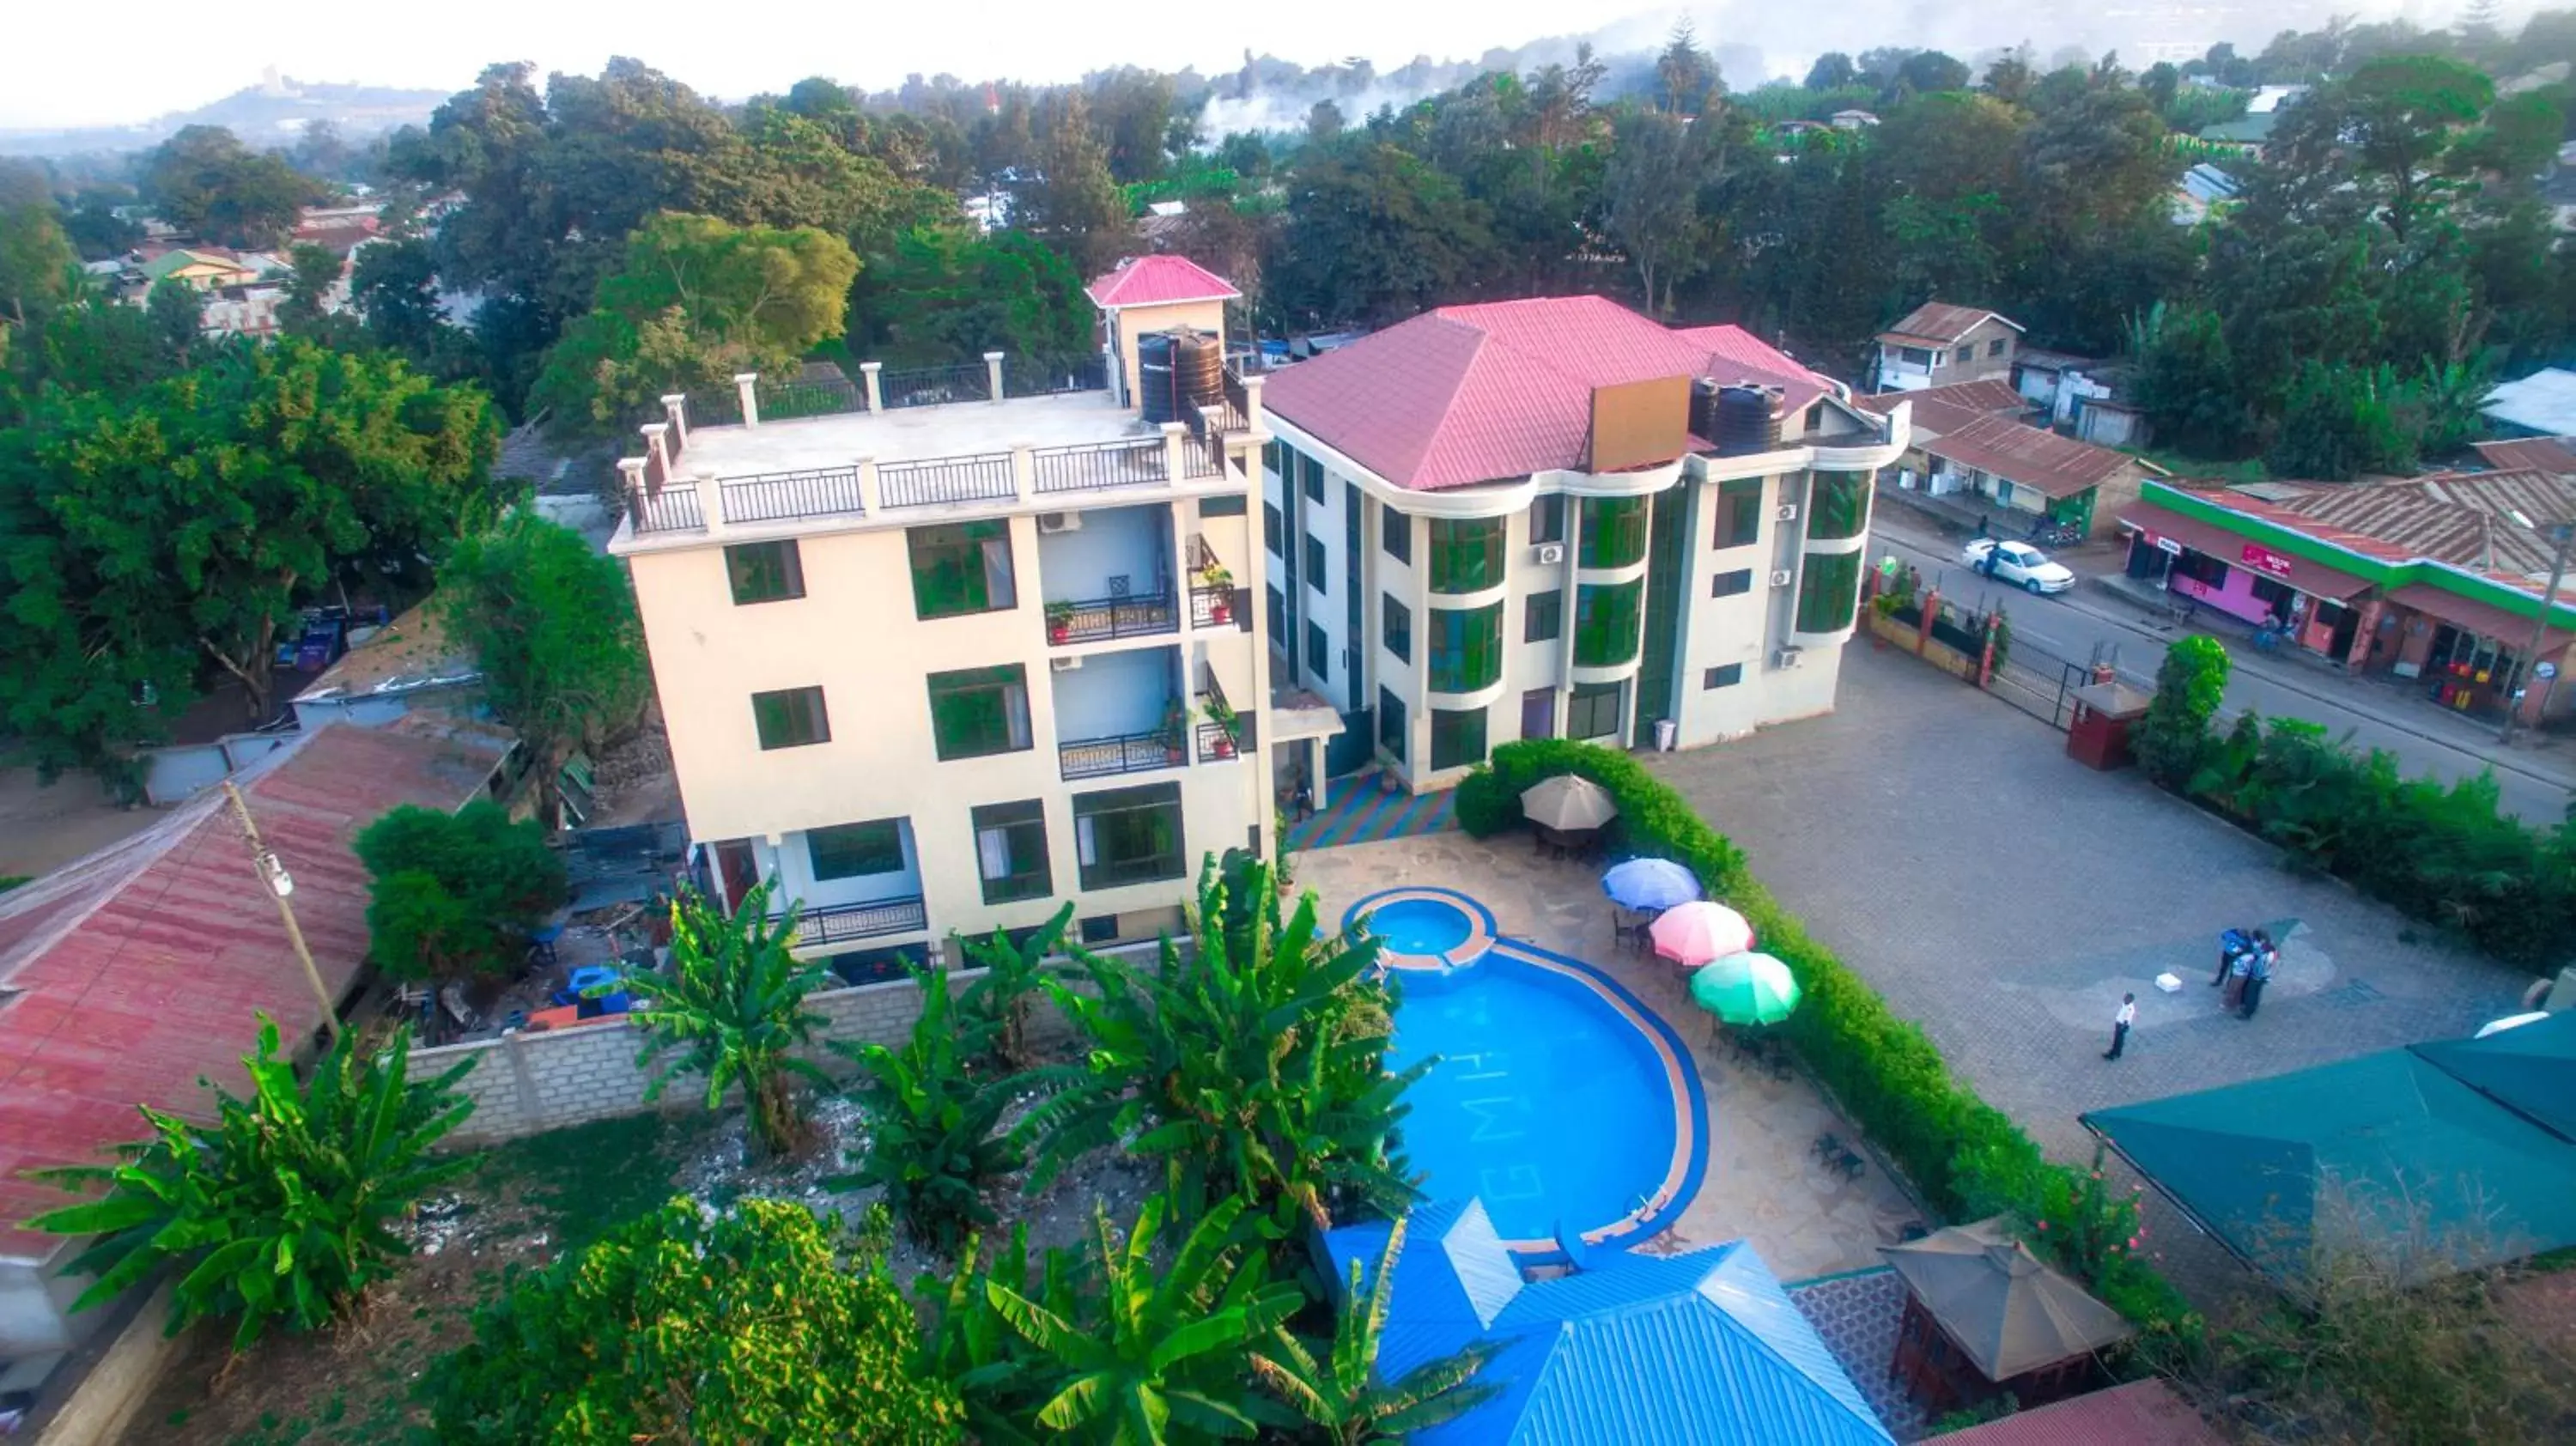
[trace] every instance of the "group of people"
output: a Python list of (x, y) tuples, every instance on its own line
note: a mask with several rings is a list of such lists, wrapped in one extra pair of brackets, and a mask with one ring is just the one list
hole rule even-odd
[(2224, 988), (2222, 1007), (2249, 1020), (2255, 1017), (2264, 988), (2271, 982), (2279, 951), (2266, 930), (2258, 928), (2246, 932), (2231, 928), (2222, 933), (2219, 963), (2210, 986)]

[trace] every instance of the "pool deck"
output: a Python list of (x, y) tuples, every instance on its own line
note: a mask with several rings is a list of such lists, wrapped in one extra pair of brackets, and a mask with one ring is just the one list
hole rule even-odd
[(1710, 1138), (1704, 1182), (1671, 1229), (1641, 1249), (1682, 1248), (1747, 1238), (1779, 1279), (1790, 1282), (1883, 1264), (1877, 1248), (1898, 1242), (1906, 1226), (1925, 1218), (1874, 1163), (1856, 1182), (1822, 1168), (1811, 1145), (1823, 1131), (1856, 1141), (1860, 1132), (1836, 1114), (1802, 1077), (1784, 1082), (1744, 1071), (1712, 1044), (1711, 1018), (1688, 999), (1684, 976), (1670, 965), (1611, 950), (1611, 908), (1590, 868), (1534, 857), (1525, 835), (1509, 834), (1487, 843), (1450, 831), (1296, 855), (1297, 887), (1319, 893), (1322, 919), (1334, 920), (1364, 896), (1409, 885), (1461, 890), (1493, 912), (1501, 933), (1589, 963), (1618, 981), (1666, 1021), (1689, 1049), (1707, 1097)]

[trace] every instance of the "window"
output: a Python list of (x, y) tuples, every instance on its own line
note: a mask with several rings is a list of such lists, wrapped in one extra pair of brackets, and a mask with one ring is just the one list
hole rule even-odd
[(2295, 593), (2293, 589), (2271, 578), (2257, 575), (2252, 579), (2250, 589), (2253, 597), (2266, 604), (2275, 617), (2285, 617), (2289, 615)]
[(1711, 598), (1724, 598), (1741, 595), (1751, 590), (1753, 574), (1751, 569), (1740, 569), (1717, 574), (1712, 579)]
[(727, 546), (723, 551), (733, 600), (738, 605), (803, 598), (805, 590), (798, 544), (793, 540)]
[(1184, 840), (1178, 783), (1168, 782), (1075, 796), (1074, 813), (1080, 885), (1086, 891), (1184, 877)]
[(1307, 498), (1319, 504), (1324, 501), (1324, 475), (1319, 460), (1298, 454), (1297, 459), (1301, 483)]
[(1283, 543), (1284, 529), (1282, 515), (1277, 505), (1265, 501), (1263, 508), (1263, 525), (1266, 550), (1273, 556), (1284, 556)]
[(1926, 349), (1910, 347), (1902, 347), (1897, 350), (1903, 364), (1919, 368), (1930, 369), (1934, 360), (1932, 353)]
[(1572, 689), (1568, 710), (1567, 737), (1577, 739), (1612, 737), (1620, 732), (1620, 684), (1614, 683), (1579, 685)]
[(889, 873), (900, 873), (905, 866), (900, 821), (881, 820), (808, 830), (806, 838), (812, 877), (818, 882)]
[(1329, 593), (1328, 579), (1324, 546), (1318, 537), (1306, 536), (1303, 541), (1307, 585), (1319, 593)]
[(1532, 643), (1554, 640), (1561, 635), (1563, 595), (1561, 589), (1531, 594), (1526, 598), (1524, 641)]
[(2008, 345), (2008, 339), (1993, 339), (1987, 345), (1986, 356), (1991, 357), (1999, 357), (2004, 354)]
[(1482, 708), (1459, 710), (1431, 710), (1430, 768), (1437, 770), (1465, 767), (1483, 761), (1487, 751), (1486, 709)]
[(1411, 654), (1410, 612), (1408, 608), (1390, 594), (1382, 598), (1382, 633), (1386, 649), (1399, 659), (1409, 662)]
[(1329, 645), (1327, 635), (1320, 625), (1310, 620), (1306, 627), (1306, 649), (1308, 668), (1315, 680), (1320, 683), (1329, 680)]
[(1619, 568), (1633, 565), (1644, 558), (1647, 532), (1647, 500), (1643, 498), (1588, 498), (1581, 501), (1581, 531), (1579, 565), (1588, 568)]
[(1734, 686), (1741, 682), (1743, 670), (1741, 662), (1706, 669), (1704, 675), (1704, 689), (1711, 690)]
[(1565, 497), (1559, 493), (1535, 498), (1530, 510), (1530, 541), (1534, 544), (1562, 542), (1565, 531)]
[(1713, 546), (1719, 550), (1752, 544), (1759, 540), (1762, 516), (1764, 481), (1760, 477), (1722, 482), (1719, 492)]
[(830, 735), (822, 688), (818, 686), (756, 693), (752, 697), (759, 747), (765, 751), (829, 742)]
[(1025, 669), (1019, 664), (929, 674), (928, 687), (937, 756), (944, 761), (971, 758), (1032, 748)]
[(1857, 535), (1867, 522), (1872, 481), (1870, 474), (1853, 472), (1818, 472), (1813, 474), (1808, 515), (1807, 537), (1813, 540), (1841, 540)]
[(1265, 587), (1267, 616), (1266, 633), (1276, 646), (1287, 647), (1291, 641), (1287, 622), (1285, 597), (1277, 586)]
[(1008, 525), (998, 520), (909, 529), (907, 535), (918, 618), (925, 620), (1011, 609), (1017, 605)]
[(1378, 746), (1400, 763), (1406, 760), (1408, 753), (1409, 729), (1405, 704), (1391, 692), (1381, 687), (1378, 711)]
[(1286, 480), (1289, 474), (1288, 450), (1285, 444), (1275, 439), (1264, 444), (1264, 464), (1269, 473)]
[(1382, 506), (1380, 512), (1383, 551), (1390, 557), (1409, 564), (1411, 557), (1411, 519), (1408, 515)]
[(1248, 500), (1244, 495), (1234, 495), (1201, 497), (1197, 503), (1197, 515), (1203, 519), (1217, 517), (1234, 517), (1246, 515), (1248, 508)]
[(1858, 551), (1841, 554), (1810, 554), (1803, 560), (1794, 628), (1799, 633), (1830, 633), (1851, 626), (1856, 610), (1863, 555)]
[(1824, 404), (1820, 401), (1810, 406), (1805, 413), (1804, 422), (1804, 430), (1811, 435), (1821, 428), (1824, 415)]
[(2219, 558), (2187, 548), (2171, 565), (2170, 574), (2187, 578), (2206, 587), (2223, 588), (2230, 566)]
[(1504, 520), (1499, 518), (1477, 519), (1431, 519), (1427, 525), (1429, 587), (1433, 593), (1452, 594), (1485, 591), (1504, 581), (1503, 550)]
[(1077, 922), (1081, 940), (1084, 944), (1105, 944), (1117, 942), (1120, 934), (1118, 918), (1115, 914), (1084, 916)]
[(1489, 687), (1499, 679), (1502, 656), (1502, 602), (1479, 608), (1430, 610), (1427, 623), (1429, 688), (1440, 693), (1466, 693)]
[(1961, 364), (1966, 364), (1974, 360), (1977, 351), (1973, 345), (1959, 347), (1955, 353), (1955, 360)]
[(1585, 586), (1577, 590), (1573, 661), (1579, 666), (1599, 667), (1626, 663), (1636, 658), (1639, 646), (1643, 579), (1621, 584)]
[(1044, 897), (1053, 891), (1043, 805), (1038, 799), (972, 808), (970, 815), (975, 837), (983, 900), (987, 905)]

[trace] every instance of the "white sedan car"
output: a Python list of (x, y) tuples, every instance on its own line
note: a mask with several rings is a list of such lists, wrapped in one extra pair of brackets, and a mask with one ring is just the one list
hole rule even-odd
[(2069, 590), (2075, 585), (2075, 576), (2068, 568), (2047, 558), (2040, 550), (2022, 542), (1980, 538), (1970, 541), (1962, 553), (1962, 564), (1997, 580), (2018, 585), (2035, 594), (2052, 594)]

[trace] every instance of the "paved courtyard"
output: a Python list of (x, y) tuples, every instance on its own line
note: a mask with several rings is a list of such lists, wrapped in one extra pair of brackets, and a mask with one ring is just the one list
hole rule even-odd
[(1711, 1142), (1704, 1185), (1673, 1227), (1645, 1249), (1663, 1249), (1747, 1239), (1776, 1274), (1786, 1282), (1879, 1265), (1878, 1246), (1895, 1243), (1923, 1216), (1874, 1162), (1856, 1181), (1825, 1170), (1811, 1151), (1823, 1131), (1856, 1141), (1859, 1132), (1836, 1115), (1802, 1076), (1785, 1082), (1739, 1067), (1728, 1049), (1712, 1046), (1711, 1017), (1688, 1000), (1681, 974), (1674, 967), (1611, 950), (1611, 913), (1592, 869), (1534, 858), (1526, 835), (1512, 833), (1486, 844), (1451, 831), (1295, 855), (1297, 886), (1318, 892), (1326, 926), (1337, 925), (1345, 909), (1366, 894), (1407, 884), (1464, 891), (1493, 910), (1500, 932), (1603, 968), (1660, 1014), (1689, 1046), (1708, 1100)]

